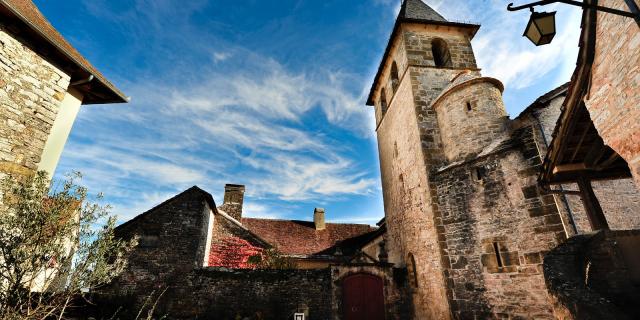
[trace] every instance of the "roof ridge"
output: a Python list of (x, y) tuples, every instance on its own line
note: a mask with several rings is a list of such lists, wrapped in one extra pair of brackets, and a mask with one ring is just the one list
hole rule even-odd
[[(14, 16), (27, 26), (36, 36), (43, 39), (63, 56), (80, 69), (89, 74), (95, 76), (95, 81), (100, 84), (114, 96), (104, 101), (105, 98), (99, 98), (103, 101), (90, 102), (87, 95), (83, 101), (83, 104), (92, 103), (115, 103), (128, 102), (128, 98), (112, 83), (89, 61), (60, 33), (40, 10), (38, 6), (31, 0), (0, 0), (0, 6), (6, 8), (8, 13)], [(61, 68), (66, 72), (69, 72), (65, 68)]]
[[(250, 217), (244, 217), (240, 219), (244, 219), (263, 220), (275, 221), (279, 221), (300, 222), (304, 222), (313, 223), (314, 221), (305, 220), (291, 219), (268, 218)], [(328, 222), (324, 224), (341, 225), (357, 225), (368, 226), (373, 227), (369, 224), (363, 223), (344, 223)]]
[(193, 191), (201, 193), (207, 200), (210, 206), (217, 211), (215, 204), (211, 195), (206, 191), (195, 185), (191, 187), (158, 204), (147, 210), (141, 213), (117, 226), (115, 229), (119, 229), (124, 227), (134, 222), (151, 213), (157, 209), (161, 207), (166, 205), (171, 202), (188, 193)]

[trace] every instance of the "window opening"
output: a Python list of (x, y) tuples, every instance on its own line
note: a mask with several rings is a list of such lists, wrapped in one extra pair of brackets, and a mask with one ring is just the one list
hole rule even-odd
[(472, 106), (471, 102), (467, 101), (466, 103), (466, 107), (467, 111), (472, 111)]
[(447, 43), (443, 40), (438, 38), (433, 40), (431, 44), (432, 46), (432, 51), (434, 62), (436, 67), (452, 67), (451, 55), (449, 51)]
[(391, 72), (391, 80), (392, 88), (394, 93), (396, 92), (399, 85), (399, 75), (397, 65), (395, 61), (394, 61), (392, 65)]
[(418, 281), (416, 269), (416, 265), (415, 260), (413, 254), (410, 253), (409, 256), (409, 276), (409, 280), (411, 285), (416, 288), (418, 287)]
[(388, 106), (387, 107), (386, 95), (384, 90), (382, 90), (381, 93), (381, 107), (382, 115), (384, 116), (385, 112), (386, 113)]
[(482, 167), (475, 167), (472, 172), (473, 178), (478, 181), (481, 181), (485, 175), (485, 169)]
[(493, 245), (496, 256), (496, 260), (497, 260), (498, 267), (503, 267), (503, 265), (502, 258), (500, 254), (499, 245), (497, 242), (493, 242)]

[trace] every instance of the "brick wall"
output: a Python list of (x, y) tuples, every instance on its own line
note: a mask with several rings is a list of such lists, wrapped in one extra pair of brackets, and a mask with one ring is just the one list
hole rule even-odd
[(0, 175), (8, 173), (17, 173), (24, 174), (37, 168), (44, 146), (69, 84), (70, 77), (59, 69), (48, 62), (20, 42), (0, 22), (0, 88), (0, 154)]

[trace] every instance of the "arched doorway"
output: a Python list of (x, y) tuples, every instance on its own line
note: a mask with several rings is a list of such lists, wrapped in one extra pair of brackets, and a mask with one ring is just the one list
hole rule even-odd
[(384, 320), (384, 305), (383, 282), (381, 278), (370, 274), (360, 273), (345, 277), (342, 284), (343, 290), (343, 303), (342, 305), (344, 320)]

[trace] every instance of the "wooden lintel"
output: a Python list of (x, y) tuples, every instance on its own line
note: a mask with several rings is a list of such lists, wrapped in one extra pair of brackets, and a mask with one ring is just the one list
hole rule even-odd
[(578, 171), (587, 170), (590, 168), (585, 165), (585, 163), (573, 163), (569, 164), (563, 164), (555, 166), (553, 170), (553, 174), (564, 173), (562, 172)]

